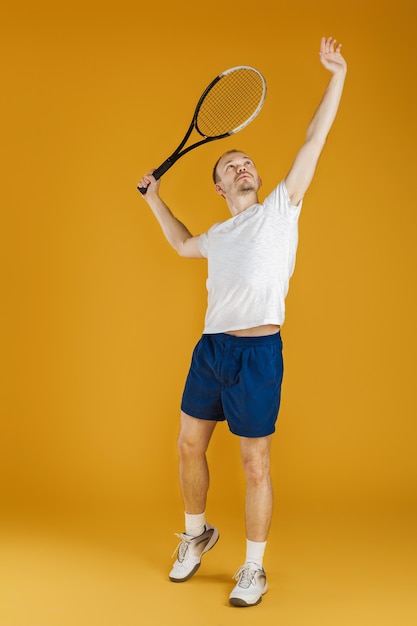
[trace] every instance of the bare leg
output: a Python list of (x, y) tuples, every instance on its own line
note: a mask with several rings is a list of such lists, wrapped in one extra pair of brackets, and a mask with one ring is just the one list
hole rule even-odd
[(179, 477), (181, 490), (184, 503), (185, 511), (191, 514), (196, 514), (203, 513), (206, 509), (207, 494), (209, 486), (209, 473), (206, 456), (206, 451), (212, 434), (217, 422), (213, 421), (198, 419), (181, 412), (181, 424), (178, 442), (179, 462)]
[(246, 481), (246, 533), (247, 539), (257, 542), (265, 542), (267, 538), (272, 517), (273, 501), (272, 483), (270, 473), (270, 452), (271, 436), (258, 438), (247, 438), (241, 437), (241, 455)]

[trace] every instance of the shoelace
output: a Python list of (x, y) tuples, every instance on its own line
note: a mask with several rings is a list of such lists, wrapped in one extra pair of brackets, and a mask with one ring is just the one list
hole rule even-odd
[(251, 584), (255, 584), (255, 579), (254, 581), (255, 574), (257, 570), (248, 565), (242, 565), (237, 571), (232, 578), (238, 582), (238, 586), (244, 589), (248, 589)]
[(184, 560), (188, 550), (188, 546), (189, 542), (194, 538), (192, 537), (188, 537), (183, 534), (174, 533), (181, 541), (177, 544), (170, 558), (174, 558), (178, 551), (178, 561), (181, 562)]

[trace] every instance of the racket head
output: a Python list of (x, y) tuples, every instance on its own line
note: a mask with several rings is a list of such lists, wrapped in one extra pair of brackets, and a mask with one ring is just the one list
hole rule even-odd
[(197, 105), (194, 116), (194, 124), (195, 128), (201, 136), (212, 139), (224, 137), (238, 132), (249, 124), (259, 113), (264, 103), (267, 91), (266, 81), (261, 73), (251, 66), (242, 65), (225, 70), (213, 80), (203, 93)]

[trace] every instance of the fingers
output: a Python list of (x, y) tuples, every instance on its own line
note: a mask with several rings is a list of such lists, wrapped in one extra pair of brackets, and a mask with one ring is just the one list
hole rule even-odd
[(320, 44), (320, 53), (319, 51), (320, 60), (325, 69), (329, 70), (334, 74), (340, 71), (346, 71), (346, 62), (341, 53), (341, 48), (342, 44), (338, 43), (333, 37), (322, 37)]
[(153, 183), (156, 182), (154, 177), (153, 176), (154, 169), (151, 169), (149, 173), (143, 176), (140, 180), (138, 184), (138, 188), (139, 187), (146, 189)]
[(340, 42), (336, 47), (337, 40), (331, 37), (322, 37), (320, 47), (320, 55), (326, 55), (334, 53), (340, 53), (341, 48), (342, 44)]

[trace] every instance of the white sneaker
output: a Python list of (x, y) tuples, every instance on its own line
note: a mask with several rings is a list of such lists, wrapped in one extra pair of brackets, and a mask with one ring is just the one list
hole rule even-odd
[(268, 586), (264, 569), (253, 563), (245, 563), (236, 573), (233, 577), (238, 582), (229, 596), (229, 601), (231, 605), (241, 607), (253, 606), (259, 604), (262, 600), (262, 595), (267, 592)]
[(195, 537), (185, 534), (175, 534), (182, 540), (175, 550), (173, 556), (178, 551), (177, 558), (169, 575), (171, 582), (183, 582), (189, 579), (200, 567), (202, 555), (213, 547), (218, 540), (219, 534), (216, 528), (206, 524), (204, 532), (200, 536)]

